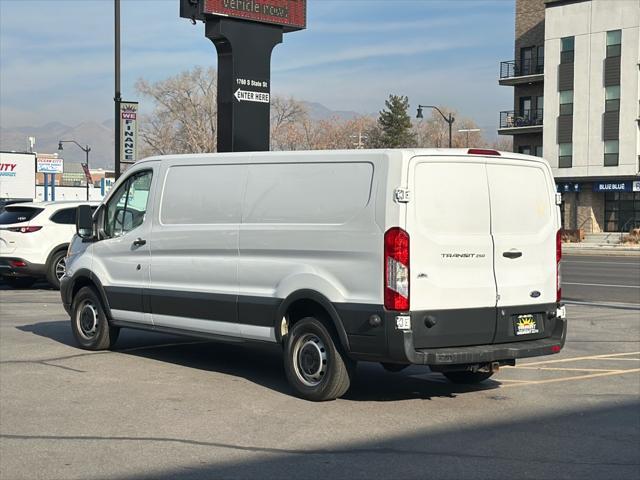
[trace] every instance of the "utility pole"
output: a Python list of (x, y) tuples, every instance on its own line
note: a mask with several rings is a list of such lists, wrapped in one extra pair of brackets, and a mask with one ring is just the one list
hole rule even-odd
[(114, 40), (115, 48), (114, 56), (115, 60), (115, 90), (114, 95), (115, 143), (115, 163), (114, 168), (116, 181), (121, 174), (120, 155), (121, 143), (120, 114), (121, 94), (120, 71), (120, 0), (114, 0), (114, 32), (115, 36)]
[(475, 129), (471, 128), (473, 129), (459, 129), (458, 132), (461, 133), (466, 133), (466, 146), (468, 149), (469, 145), (469, 133), (472, 132), (479, 132), (482, 130), (480, 129)]
[(352, 144), (357, 148), (355, 149), (364, 149), (365, 147), (363, 140), (367, 140), (368, 136), (367, 135), (363, 135), (361, 129), (357, 135), (351, 135), (350, 138), (356, 139), (357, 137), (358, 141)]

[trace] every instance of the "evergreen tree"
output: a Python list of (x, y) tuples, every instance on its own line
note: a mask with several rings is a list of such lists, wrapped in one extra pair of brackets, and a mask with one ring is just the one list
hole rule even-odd
[(416, 137), (412, 127), (411, 119), (408, 113), (409, 104), (408, 97), (402, 96), (390, 95), (388, 100), (385, 101), (385, 108), (379, 113), (378, 123), (381, 133), (378, 146), (384, 148), (403, 148), (416, 146)]

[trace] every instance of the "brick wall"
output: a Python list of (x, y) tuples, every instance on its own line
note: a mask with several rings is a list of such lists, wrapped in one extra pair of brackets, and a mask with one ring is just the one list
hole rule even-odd
[(520, 48), (532, 46), (544, 45), (544, 21), (545, 11), (544, 0), (516, 0), (515, 43), (515, 54), (514, 58), (519, 59)]

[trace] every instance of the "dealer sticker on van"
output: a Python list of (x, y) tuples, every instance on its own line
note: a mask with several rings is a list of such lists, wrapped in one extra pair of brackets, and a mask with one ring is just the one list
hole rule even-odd
[(518, 315), (516, 323), (516, 335), (524, 335), (540, 333), (537, 327), (537, 322), (532, 314), (527, 314), (523, 315)]

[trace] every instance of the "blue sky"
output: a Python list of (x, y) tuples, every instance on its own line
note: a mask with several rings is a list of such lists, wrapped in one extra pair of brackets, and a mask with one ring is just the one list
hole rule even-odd
[[(513, 48), (514, 0), (308, 0), (308, 30), (286, 34), (284, 42), (275, 48), (272, 60), (272, 93), (290, 95), (298, 99), (321, 103), (332, 109), (374, 113), (381, 109), (389, 93), (408, 95), (412, 106), (420, 103), (452, 106), (462, 115), (473, 117), (489, 137), (493, 137), (499, 111), (511, 105), (512, 89), (497, 86), (498, 62), (511, 58)], [(90, 120), (101, 122), (113, 116), (113, 2), (109, 0), (0, 0), (0, 122), (1, 126), (39, 125), (56, 120), (71, 125)], [(122, 87), (124, 99), (137, 100), (133, 85), (137, 79), (159, 80), (195, 66), (217, 66), (215, 48), (204, 36), (204, 25), (194, 26), (178, 16), (178, 0), (122, 0)]]

